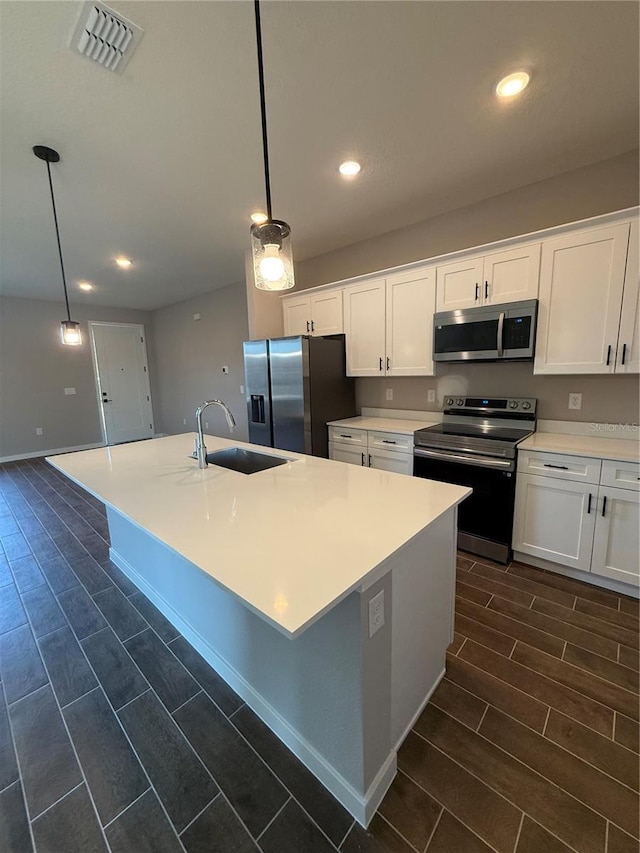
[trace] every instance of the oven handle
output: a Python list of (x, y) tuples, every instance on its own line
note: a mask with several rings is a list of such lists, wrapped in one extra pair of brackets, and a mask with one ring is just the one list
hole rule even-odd
[(457, 454), (446, 451), (429, 450), (416, 447), (414, 449), (414, 456), (425, 458), (431, 458), (444, 461), (457, 462), (461, 462), (479, 467), (492, 468), (508, 471), (512, 471), (516, 468), (514, 460), (506, 460), (469, 454)]
[(504, 353), (504, 327), (505, 313), (500, 311), (498, 322), (497, 333), (497, 353), (498, 357), (502, 357)]

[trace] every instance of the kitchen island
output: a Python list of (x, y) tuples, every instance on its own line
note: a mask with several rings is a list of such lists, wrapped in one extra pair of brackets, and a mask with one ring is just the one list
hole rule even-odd
[(367, 824), (396, 773), (396, 751), (445, 671), (445, 650), (452, 638), (457, 506), (469, 493), (469, 489), (206, 436), (209, 452), (239, 446), (286, 459), (285, 464), (249, 475), (212, 465), (201, 471), (191, 457), (192, 433), (53, 457), (48, 462), (106, 503), (111, 539), (111, 558), (303, 762), (363, 825)]

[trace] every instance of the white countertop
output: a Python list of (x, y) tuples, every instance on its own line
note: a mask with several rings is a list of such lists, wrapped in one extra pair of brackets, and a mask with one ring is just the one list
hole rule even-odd
[(328, 426), (336, 426), (346, 428), (381, 431), (386, 432), (413, 434), (416, 430), (433, 425), (436, 421), (423, 421), (389, 418), (362, 416), (355, 417), (328, 422)]
[(191, 433), (50, 457), (51, 463), (101, 500), (196, 565), (282, 632), (294, 637), (371, 576), (378, 565), (429, 524), (468, 495), (470, 490), (462, 487), (206, 436), (208, 452), (236, 445), (291, 459), (290, 463), (248, 476), (212, 465), (201, 471), (189, 456), (195, 436)]
[(624, 461), (640, 461), (640, 444), (637, 440), (629, 439), (602, 438), (595, 435), (589, 436), (543, 432), (536, 432), (518, 445), (518, 450), (528, 450)]

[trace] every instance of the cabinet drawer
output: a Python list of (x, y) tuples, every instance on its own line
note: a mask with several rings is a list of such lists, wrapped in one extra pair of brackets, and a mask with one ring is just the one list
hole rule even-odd
[(335, 442), (342, 444), (356, 445), (366, 447), (367, 443), (367, 431), (360, 429), (352, 429), (344, 427), (329, 426), (329, 440)]
[(602, 464), (601, 484), (605, 486), (610, 486), (618, 488), (640, 491), (640, 463), (634, 462), (622, 462), (605, 460)]
[(518, 455), (518, 473), (525, 474), (531, 474), (581, 482), (597, 484), (600, 480), (601, 460), (592, 458), (550, 453), (543, 453), (532, 451), (520, 451)]
[(395, 451), (409, 452), (413, 453), (414, 439), (413, 434), (394, 433), (374, 431), (369, 431), (368, 436), (368, 445), (370, 449), (377, 449)]

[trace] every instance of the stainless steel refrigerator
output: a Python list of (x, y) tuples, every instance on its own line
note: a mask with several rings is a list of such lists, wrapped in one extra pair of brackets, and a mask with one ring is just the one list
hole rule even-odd
[(328, 458), (328, 438), (327, 421), (356, 416), (354, 380), (346, 376), (345, 341), (343, 334), (324, 337), (300, 336), (243, 342), (249, 435), (251, 443)]

